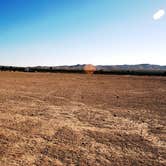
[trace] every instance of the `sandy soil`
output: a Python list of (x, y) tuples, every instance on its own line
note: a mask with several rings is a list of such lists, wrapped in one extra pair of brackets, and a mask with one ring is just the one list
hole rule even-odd
[(82, 166), (124, 166), (129, 165), (134, 166), (138, 165), (149, 166), (166, 165), (166, 77), (130, 76), (94, 75), (76, 74), (33, 73), (0, 72), (0, 166)]

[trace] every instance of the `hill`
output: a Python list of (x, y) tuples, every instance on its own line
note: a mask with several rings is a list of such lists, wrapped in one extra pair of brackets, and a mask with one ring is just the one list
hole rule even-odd
[[(95, 74), (122, 74), (139, 75), (162, 75), (162, 76), (166, 75), (166, 66), (155, 65), (147, 64), (139, 64), (137, 65), (99, 65), (95, 66), (96, 68)], [(84, 73), (84, 67), (87, 65), (85, 64), (76, 64), (78, 65), (66, 66), (68, 65), (60, 66), (44, 66), (26, 67), (7, 66), (0, 66), (0, 70), (3, 71), (14, 71), (33, 72), (51, 72), (70, 73)]]

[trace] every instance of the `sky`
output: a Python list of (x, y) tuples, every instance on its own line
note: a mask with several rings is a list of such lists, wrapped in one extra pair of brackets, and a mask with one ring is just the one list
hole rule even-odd
[(144, 63), (166, 65), (166, 0), (0, 0), (0, 65), (31, 66), (36, 66), (40, 65), (45, 66), (69, 65), (82, 64), (107, 65), (136, 64), (140, 64)]

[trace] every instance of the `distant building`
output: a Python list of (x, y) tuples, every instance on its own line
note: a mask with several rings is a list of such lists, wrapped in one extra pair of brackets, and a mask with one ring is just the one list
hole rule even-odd
[(29, 72), (30, 71), (29, 67), (26, 67), (25, 70), (25, 72)]

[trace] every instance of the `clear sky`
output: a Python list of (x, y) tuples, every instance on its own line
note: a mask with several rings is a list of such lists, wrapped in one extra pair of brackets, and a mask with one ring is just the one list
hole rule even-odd
[(166, 65), (166, 15), (164, 15), (166, 8), (166, 0), (0, 0), (0, 65), (34, 66), (37, 65), (62, 65), (85, 64), (91, 63), (95, 65), (100, 64), (104, 65), (121, 64), (133, 64), (146, 63)]

